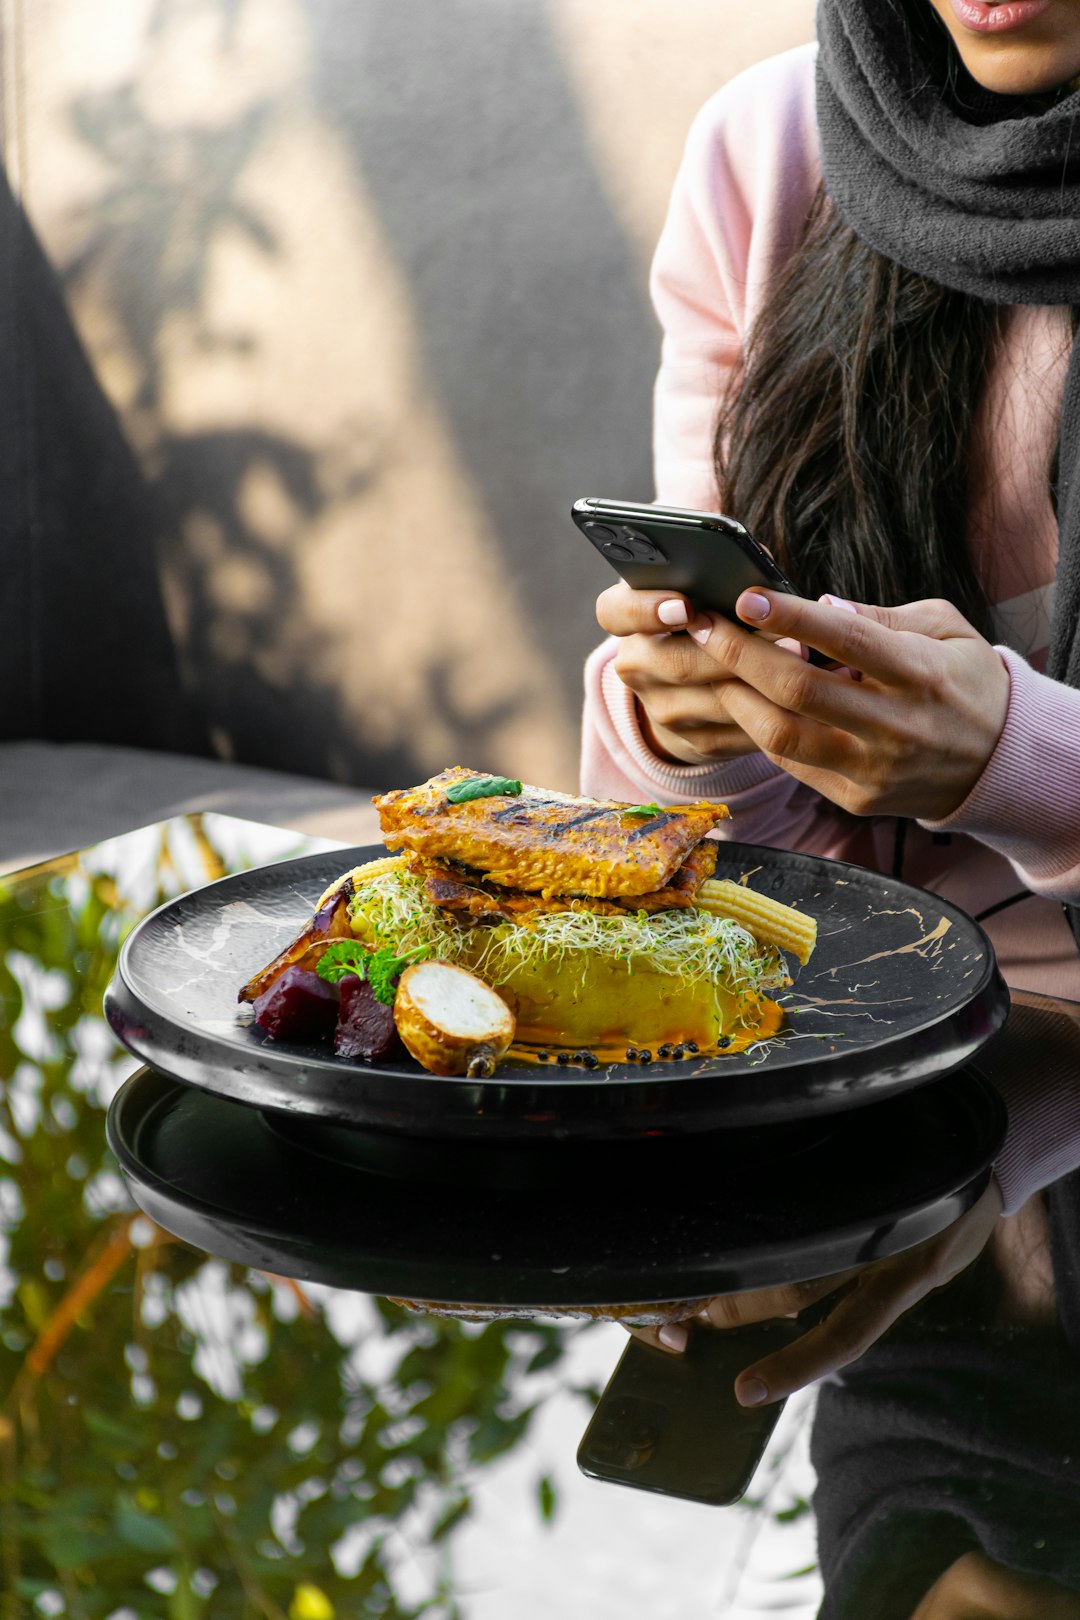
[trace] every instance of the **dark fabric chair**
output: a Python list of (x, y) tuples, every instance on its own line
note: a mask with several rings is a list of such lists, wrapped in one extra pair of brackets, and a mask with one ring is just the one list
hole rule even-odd
[(5, 178), (0, 175), (0, 694), (0, 739), (44, 738), (56, 741), (91, 741), (200, 754), (210, 752), (205, 727), (182, 683), (163, 605), (156, 549), (158, 529), (154, 500), (74, 332), (59, 284)]

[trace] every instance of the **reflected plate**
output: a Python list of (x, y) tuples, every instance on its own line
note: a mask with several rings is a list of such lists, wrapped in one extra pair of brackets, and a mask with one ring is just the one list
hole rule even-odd
[[(485, 1185), (458, 1162), (458, 1142), (430, 1143), (411, 1165), (398, 1140), (383, 1137), (388, 1160), (378, 1163), (378, 1133), (372, 1132), (367, 1169), (307, 1150), (272, 1126), (260, 1112), (142, 1069), (123, 1085), (108, 1114), (108, 1140), (138, 1205), (168, 1232), (219, 1257), (282, 1275), (380, 1294), (458, 1305), (583, 1307), (689, 1298), (816, 1277), (893, 1254), (939, 1233), (972, 1206), (981, 1193), (1004, 1134), (1006, 1114), (994, 1087), (969, 1069), (868, 1107), (805, 1124), (805, 1150), (766, 1154), (776, 1127), (637, 1142), (549, 1142), (546, 1180), (514, 1187)], [(494, 1159), (518, 1150), (498, 1144), (488, 1150)], [(441, 1148), (442, 1171), (431, 1174)]]
[(781, 996), (790, 1026), (778, 1037), (731, 1056), (582, 1069), (504, 1062), (490, 1080), (437, 1077), (411, 1061), (366, 1065), (337, 1058), (329, 1047), (278, 1044), (242, 1018), (235, 999), (241, 985), (279, 952), (309, 919), (320, 894), (343, 871), (386, 852), (379, 846), (320, 853), (229, 877), (169, 902), (143, 921), (126, 941), (104, 1003), (110, 1026), (131, 1051), (161, 1072), (223, 1098), (342, 1124), (426, 1136), (611, 1138), (754, 1125), (850, 1109), (924, 1083), (966, 1063), (1005, 1022), (1009, 998), (985, 933), (964, 913), (936, 895), (851, 865), (797, 853), (722, 843), (716, 876), (737, 879), (748, 874), (754, 889), (800, 907), (818, 919), (818, 946), (792, 991)]

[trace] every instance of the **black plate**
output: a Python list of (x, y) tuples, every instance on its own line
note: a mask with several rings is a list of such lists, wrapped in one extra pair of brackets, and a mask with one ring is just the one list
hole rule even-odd
[(363, 1065), (338, 1059), (328, 1047), (280, 1045), (241, 1021), (235, 997), (240, 986), (275, 955), (308, 920), (319, 894), (345, 869), (385, 853), (380, 846), (322, 853), (235, 875), (171, 901), (142, 922), (125, 943), (105, 1004), (110, 1026), (132, 1051), (160, 1071), (225, 1098), (348, 1124), (430, 1136), (567, 1135), (602, 1138), (756, 1124), (849, 1109), (934, 1078), (968, 1061), (1005, 1021), (1009, 998), (985, 934), (965, 913), (933, 894), (845, 863), (753, 846), (723, 843), (716, 875), (736, 879), (749, 872), (752, 887), (814, 914), (820, 927), (818, 948), (785, 1001), (791, 1032), (740, 1054), (649, 1065), (615, 1064), (592, 1070), (503, 1063), (491, 1080), (448, 1079), (431, 1075), (410, 1060), (390, 1065)]
[[(487, 1188), (459, 1163), (459, 1143), (427, 1143), (410, 1170), (392, 1137), (381, 1173), (305, 1151), (254, 1110), (141, 1069), (118, 1093), (108, 1115), (108, 1139), (138, 1204), (153, 1220), (183, 1240), (220, 1257), (275, 1273), (375, 1293), (457, 1305), (581, 1307), (690, 1298), (823, 1275), (900, 1251), (940, 1232), (976, 1202), (1005, 1131), (1005, 1110), (993, 1087), (969, 1069), (866, 1108), (803, 1123), (803, 1151), (782, 1128), (783, 1151), (773, 1157), (762, 1151), (778, 1127), (628, 1143), (548, 1143), (546, 1186)], [(489, 1156), (514, 1155), (516, 1147), (489, 1143)], [(378, 1133), (366, 1133), (373, 1165), (378, 1163)], [(430, 1174), (440, 1152), (443, 1171)]]

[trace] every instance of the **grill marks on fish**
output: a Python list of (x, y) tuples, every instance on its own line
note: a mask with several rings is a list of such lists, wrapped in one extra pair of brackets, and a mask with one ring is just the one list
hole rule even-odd
[(631, 897), (636, 901), (666, 888), (694, 848), (728, 814), (725, 806), (709, 802), (662, 811), (644, 820), (627, 816), (628, 805), (545, 792), (527, 786), (510, 800), (500, 795), (451, 804), (445, 799), (448, 786), (483, 774), (454, 766), (418, 787), (376, 797), (385, 842), (390, 849), (406, 848), (434, 860), (450, 858), (484, 875), (489, 883), (551, 897), (573, 895), (615, 900)]
[[(525, 797), (524, 787), (522, 796), (514, 797), (504, 809), (494, 809), (490, 811), (491, 819), (497, 821), (512, 820), (516, 817), (541, 807), (561, 805), (565, 801), (541, 797)], [(479, 801), (466, 801), (475, 803)]]
[(615, 813), (605, 807), (601, 807), (584, 812), (579, 815), (557, 823), (545, 829), (545, 836), (552, 838), (562, 835), (574, 828), (606, 816), (610, 816)]
[(673, 819), (672, 812), (661, 812), (659, 815), (644, 823), (626, 835), (629, 842), (647, 833), (653, 833), (661, 828), (669, 821)]
[[(666, 812), (660, 812), (641, 824), (639, 817), (634, 816), (635, 826), (628, 831), (626, 827), (626, 808), (602, 805), (569, 818), (545, 825), (539, 829), (541, 836), (548, 839), (558, 838), (573, 829), (602, 818), (611, 818), (613, 825), (618, 826), (621, 836), (629, 843), (643, 833), (655, 831), (673, 818)], [(513, 806), (492, 813), (492, 820), (499, 822), (510, 822), (533, 825), (532, 811), (541, 806), (555, 801), (532, 801), (524, 806)]]

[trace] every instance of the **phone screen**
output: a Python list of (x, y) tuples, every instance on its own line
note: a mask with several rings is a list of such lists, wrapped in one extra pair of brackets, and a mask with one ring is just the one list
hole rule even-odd
[(580, 1443), (577, 1458), (580, 1469), (590, 1477), (717, 1506), (733, 1504), (744, 1494), (785, 1403), (753, 1408), (740, 1407), (732, 1389), (737, 1374), (761, 1357), (797, 1338), (804, 1328), (797, 1321), (777, 1320), (726, 1331), (694, 1329), (685, 1352), (677, 1356), (630, 1338)]

